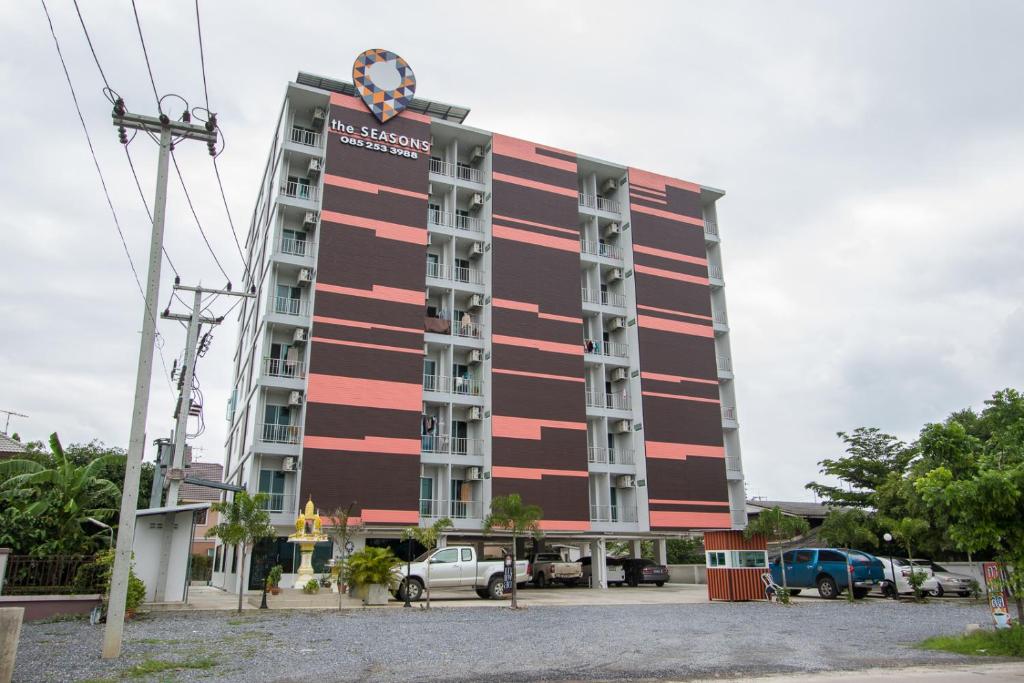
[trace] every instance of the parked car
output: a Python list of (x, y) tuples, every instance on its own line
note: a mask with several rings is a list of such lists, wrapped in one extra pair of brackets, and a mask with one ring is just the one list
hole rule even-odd
[(929, 593), (940, 598), (945, 592), (954, 593), (962, 597), (968, 597), (971, 593), (971, 585), (976, 579), (969, 575), (950, 571), (930, 560), (914, 558), (914, 563), (928, 566), (932, 571), (938, 585)]
[(635, 587), (642, 583), (652, 583), (661, 588), (669, 579), (669, 573), (667, 567), (648, 559), (625, 558), (621, 560), (623, 564), (625, 582), (629, 585)]
[[(833, 548), (802, 548), (788, 551), (782, 555), (786, 572), (786, 583), (791, 589), (791, 594), (799, 594), (802, 589), (817, 588), (820, 596), (827, 599), (834, 599), (843, 591), (851, 588), (847, 570), (847, 554), (844, 550)], [(852, 597), (859, 599), (865, 597), (869, 591), (883, 580), (883, 566), (880, 560), (874, 556), (857, 550), (850, 550), (849, 556), (852, 567)], [(778, 585), (783, 585), (782, 572), (778, 555), (769, 562), (772, 579)]]
[[(625, 583), (625, 570), (622, 560), (615, 558), (606, 558), (606, 577), (607, 585), (611, 586), (615, 585), (620, 586)], [(587, 585), (591, 585), (592, 575), (592, 557), (581, 557), (577, 562), (581, 565), (582, 573), (582, 582)]]
[[(472, 546), (450, 546), (426, 552), (409, 565), (407, 576), (407, 565), (403, 562), (397, 569), (399, 580), (398, 588), (394, 592), (395, 597), (403, 600), (408, 589), (410, 600), (419, 600), (427, 584), (427, 565), (430, 567), (429, 585), (431, 589), (465, 587), (474, 589), (480, 598), (503, 598), (504, 561), (500, 559), (492, 560), (479, 560), (476, 551)], [(525, 559), (515, 562), (515, 581), (520, 584), (529, 581), (528, 563)]]
[[(922, 583), (921, 590), (930, 594), (938, 589), (938, 583), (930, 567), (915, 560), (912, 565), (911, 561), (905, 558), (892, 557), (890, 562), (889, 556), (880, 556), (879, 559), (883, 566), (884, 581), (880, 587), (881, 593), (887, 597), (893, 597), (893, 585), (895, 585), (895, 592), (900, 595), (913, 593), (914, 591), (909, 579), (912, 570), (926, 575), (925, 581)], [(895, 564), (895, 579), (893, 566)]]
[(582, 566), (577, 562), (565, 562), (559, 553), (538, 553), (531, 557), (530, 568), (534, 585), (539, 588), (543, 588), (554, 583), (561, 583), (567, 585), (575, 585), (581, 581), (583, 574)]

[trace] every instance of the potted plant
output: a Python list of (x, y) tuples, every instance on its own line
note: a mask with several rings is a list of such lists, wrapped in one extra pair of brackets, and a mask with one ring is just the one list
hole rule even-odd
[(365, 605), (387, 605), (390, 591), (397, 582), (397, 566), (400, 561), (389, 548), (378, 548), (368, 547), (352, 554), (348, 559), (344, 568), (345, 579), (355, 590), (357, 597), (361, 597)]
[(279, 595), (281, 591), (279, 584), (282, 576), (283, 568), (281, 565), (275, 565), (268, 573), (266, 581), (268, 590), (274, 595)]
[(314, 578), (310, 578), (307, 582), (302, 589), (304, 593), (309, 594), (315, 594), (319, 592), (320, 588), (320, 584), (318, 580)]

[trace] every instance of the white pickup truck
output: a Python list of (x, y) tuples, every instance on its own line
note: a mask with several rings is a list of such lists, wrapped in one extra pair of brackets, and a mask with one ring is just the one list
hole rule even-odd
[[(474, 589), (479, 597), (498, 599), (503, 597), (504, 560), (479, 560), (475, 549), (471, 546), (450, 546), (424, 553), (408, 566), (405, 562), (399, 566), (399, 587), (394, 593), (397, 598), (404, 600), (407, 586), (410, 600), (419, 600), (428, 582), (428, 564), (429, 568), (429, 585), (431, 589), (465, 587)], [(521, 584), (530, 581), (527, 560), (517, 560), (515, 570), (516, 582)]]
[(553, 583), (562, 583), (568, 585), (575, 585), (581, 581), (583, 574), (582, 565), (576, 562), (565, 562), (559, 553), (538, 553), (532, 557), (530, 565), (533, 583), (539, 588), (543, 588)]

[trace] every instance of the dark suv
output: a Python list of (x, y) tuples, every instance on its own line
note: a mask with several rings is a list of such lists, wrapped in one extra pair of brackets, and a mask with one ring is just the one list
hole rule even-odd
[(625, 570), (625, 580), (628, 585), (635, 587), (642, 583), (653, 583), (660, 588), (669, 580), (668, 568), (664, 565), (658, 564), (652, 560), (646, 559), (626, 558), (621, 560)]

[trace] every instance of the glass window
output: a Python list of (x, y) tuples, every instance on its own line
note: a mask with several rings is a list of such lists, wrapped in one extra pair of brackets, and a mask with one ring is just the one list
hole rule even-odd
[(431, 562), (436, 563), (453, 563), (458, 562), (459, 557), (459, 553), (458, 549), (452, 548), (450, 549), (444, 549), (439, 551), (432, 557)]
[(845, 557), (838, 552), (829, 550), (821, 550), (819, 553), (819, 562), (836, 562), (845, 563)]
[(469, 562), (473, 560), (472, 554), (472, 550), (468, 548), (461, 548), (461, 560), (464, 562)]
[(812, 562), (813, 556), (813, 551), (809, 550), (801, 550), (796, 552), (795, 563), (800, 564), (802, 563), (807, 564)]
[(786, 564), (793, 564), (796, 552), (797, 551), (789, 551), (785, 553), (784, 552), (783, 557)]
[(726, 567), (726, 553), (722, 551), (707, 552), (708, 561), (707, 563), (709, 567)]
[(732, 567), (762, 568), (766, 566), (765, 561), (765, 554), (761, 551), (733, 551), (732, 556)]

